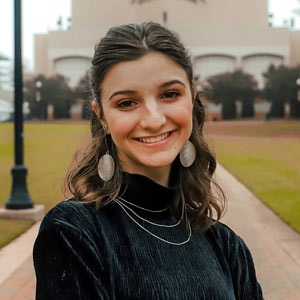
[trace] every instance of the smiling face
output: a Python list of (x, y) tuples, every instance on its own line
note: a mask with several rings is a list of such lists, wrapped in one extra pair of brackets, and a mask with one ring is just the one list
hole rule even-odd
[(147, 176), (158, 171), (168, 175), (172, 163), (190, 136), (192, 129), (192, 94), (189, 81), (183, 68), (166, 56), (157, 52), (146, 55), (134, 61), (122, 62), (114, 66), (106, 75), (101, 86), (103, 114), (104, 118), (103, 123), (116, 145), (120, 162), (124, 171), (141, 174)]

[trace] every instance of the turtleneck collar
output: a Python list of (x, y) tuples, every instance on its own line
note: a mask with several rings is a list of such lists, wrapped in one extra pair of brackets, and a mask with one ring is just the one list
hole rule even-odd
[(154, 181), (147, 177), (139, 174), (134, 174), (123, 172), (122, 185), (121, 191), (119, 195), (126, 200), (132, 203), (147, 209), (154, 210), (159, 210), (163, 209), (167, 207), (174, 201), (179, 197), (180, 186), (179, 175), (180, 170), (178, 165), (175, 161), (172, 166), (169, 181), (168, 187), (163, 186)]

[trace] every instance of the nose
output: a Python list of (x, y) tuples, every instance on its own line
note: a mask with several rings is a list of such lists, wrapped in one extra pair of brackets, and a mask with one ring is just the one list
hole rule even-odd
[(166, 122), (166, 117), (164, 112), (157, 102), (155, 101), (148, 101), (148, 102), (145, 106), (145, 108), (140, 124), (144, 129), (149, 129), (153, 131), (158, 131)]

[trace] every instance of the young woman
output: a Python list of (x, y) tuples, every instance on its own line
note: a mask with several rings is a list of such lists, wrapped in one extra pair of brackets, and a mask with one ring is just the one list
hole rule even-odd
[(111, 28), (96, 47), (91, 70), (91, 85), (93, 92), (91, 128), (92, 139), (85, 149), (76, 156), (66, 178), (66, 185), (73, 198), (60, 203), (45, 216), (34, 246), (34, 263), (37, 279), (36, 299), (147, 299), (250, 300), (263, 299), (261, 288), (257, 281), (251, 254), (241, 238), (219, 221), (224, 207), (223, 197), (217, 198), (211, 187), (214, 183), (212, 177), (216, 167), (216, 162), (202, 136), (202, 128), (204, 120), (204, 111), (194, 87), (191, 60), (185, 48), (171, 32), (156, 23), (149, 22)]

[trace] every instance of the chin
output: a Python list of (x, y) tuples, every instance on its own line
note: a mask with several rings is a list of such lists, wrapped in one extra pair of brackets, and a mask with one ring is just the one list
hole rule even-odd
[(171, 165), (175, 159), (172, 160), (168, 159), (166, 160), (158, 160), (146, 163), (145, 164), (146, 166), (152, 168), (150, 167), (155, 168), (161, 168), (166, 167)]

